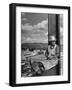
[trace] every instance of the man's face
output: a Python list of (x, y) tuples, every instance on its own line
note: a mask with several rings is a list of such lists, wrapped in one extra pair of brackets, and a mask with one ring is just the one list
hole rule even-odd
[(56, 43), (56, 41), (51, 41), (51, 45), (53, 45), (53, 47)]

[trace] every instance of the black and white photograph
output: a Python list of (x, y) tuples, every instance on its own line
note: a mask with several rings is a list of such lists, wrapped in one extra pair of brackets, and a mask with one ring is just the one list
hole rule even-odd
[(21, 76), (24, 77), (42, 76), (51, 76), (60, 75), (62, 74), (63, 66), (62, 67), (63, 60), (62, 58), (63, 54), (62, 56), (63, 50), (63, 41), (62, 43), (63, 39), (63, 15), (61, 14), (52, 14), (36, 13), (29, 13), (21, 12)]
[(11, 4), (10, 7), (10, 86), (19, 86), (38, 85), (53, 84), (70, 83), (70, 7), (60, 6), (39, 5), (21, 4)]

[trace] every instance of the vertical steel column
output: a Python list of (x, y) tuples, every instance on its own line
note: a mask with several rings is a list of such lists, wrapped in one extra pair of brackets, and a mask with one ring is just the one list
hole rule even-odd
[(56, 14), (49, 14), (48, 17), (48, 31), (49, 35), (55, 35), (56, 37)]

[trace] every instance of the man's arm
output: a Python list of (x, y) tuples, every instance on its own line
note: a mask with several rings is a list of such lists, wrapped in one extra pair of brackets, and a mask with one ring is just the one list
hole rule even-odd
[(45, 53), (45, 55), (47, 58), (49, 54), (48, 49), (48, 47)]
[(59, 59), (59, 46), (57, 46), (56, 49), (56, 55)]

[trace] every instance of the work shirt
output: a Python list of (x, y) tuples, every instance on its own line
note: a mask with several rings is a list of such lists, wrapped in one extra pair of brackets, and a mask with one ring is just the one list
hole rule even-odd
[(49, 57), (51, 59), (57, 59), (59, 56), (59, 46), (55, 44), (55, 46), (49, 45), (48, 44), (48, 48), (46, 52), (46, 57)]

